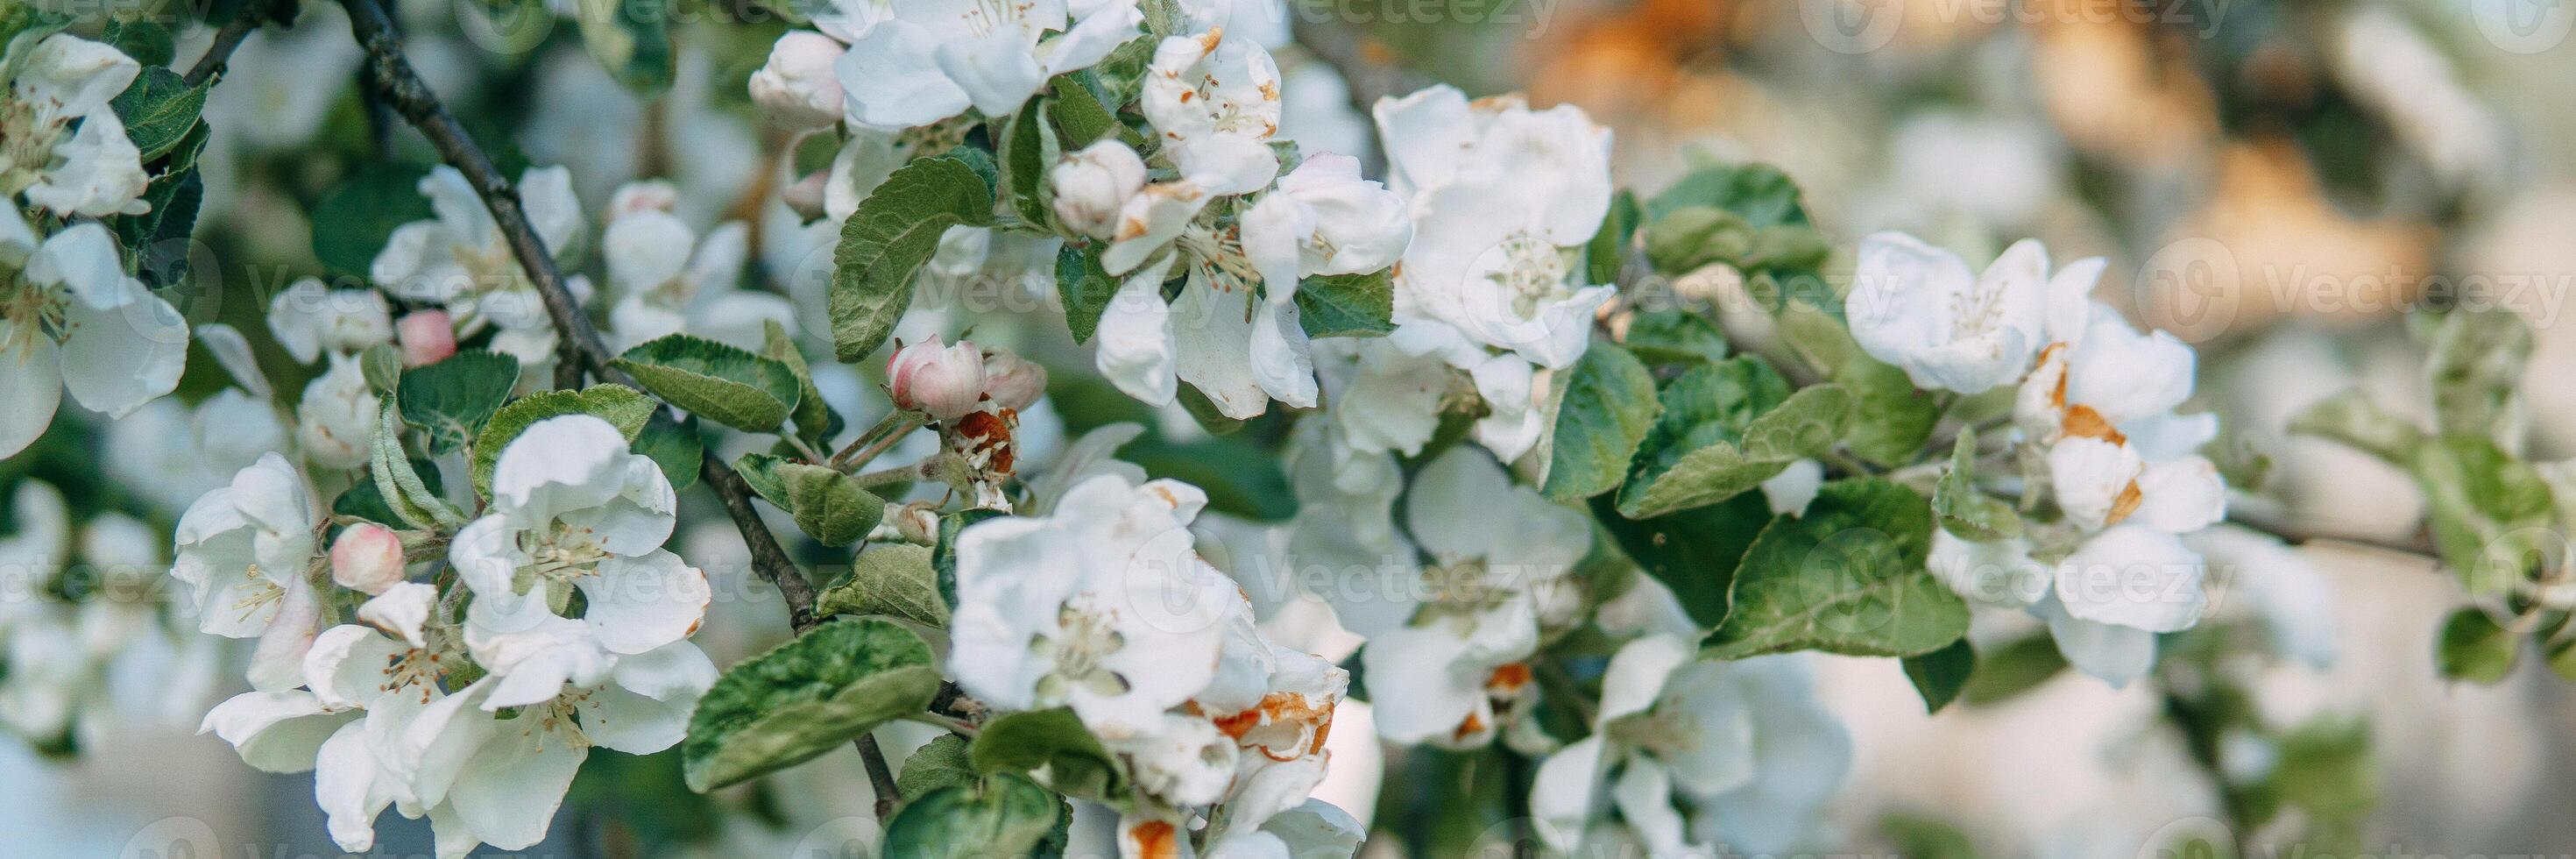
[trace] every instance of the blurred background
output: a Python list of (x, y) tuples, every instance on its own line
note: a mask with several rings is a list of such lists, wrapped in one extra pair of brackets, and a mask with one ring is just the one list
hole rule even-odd
[[(2039, 237), (2058, 258), (2108, 257), (2102, 296), (2201, 350), (2200, 406), (2220, 412), (2232, 438), (2268, 458), (2281, 517), (2360, 541), (2320, 541), (2302, 550), (2332, 587), (2332, 659), (2229, 666), (2169, 645), (2165, 682), (2115, 690), (2039, 658), (2013, 682), (1928, 717), (1895, 660), (1823, 659), (1825, 703), (1850, 721), (1857, 761), (1834, 815), (1841, 850), (1874, 854), (1963, 841), (1985, 856), (2154, 856), (2179, 831), (2229, 825), (2229, 772), (2294, 758), (2334, 777), (2277, 798), (2296, 809), (2272, 825), (2333, 832), (2342, 854), (2446, 856), (2576, 853), (2576, 695), (2535, 658), (2497, 685), (2448, 684), (2433, 669), (2437, 628), (2466, 598), (2427, 558), (2362, 544), (2419, 540), (2422, 501), (2408, 476), (2366, 456), (2284, 432), (2300, 408), (2356, 386), (2398, 413), (2426, 412), (2421, 353), (2403, 318), (2418, 306), (2512, 310), (2534, 326), (2539, 344), (2524, 389), (2533, 461), (2576, 455), (2576, 329), (2565, 322), (2576, 260), (2576, 1), (2522, 0), (1325, 0), (1293, 7), (1299, 28), (1350, 38), (1343, 52), (1288, 50), (1292, 135), (1363, 148), (1368, 127), (1348, 102), (1386, 80), (1445, 80), (1478, 95), (1525, 90), (1534, 104), (1574, 102), (1614, 129), (1619, 180), (1651, 191), (1703, 158), (1773, 162), (1800, 182), (1819, 227), (1841, 249), (1873, 230), (1906, 230), (1979, 262), (2020, 237)], [(638, 100), (559, 28), (492, 28), (496, 16), (547, 14), (532, 4), (400, 3), (414, 63), (513, 161), (569, 164), (586, 205), (639, 175), (672, 179), (691, 219), (744, 218), (765, 226), (759, 248), (782, 282), (808, 249), (777, 221), (777, 162), (812, 161), (751, 119), (742, 88), (781, 26), (687, 26), (668, 93)], [(70, 736), (117, 734), (118, 744), (46, 749), (0, 743), (0, 824), (15, 856), (176, 856), (180, 842), (261, 856), (331, 855), (305, 776), (260, 776), (192, 722), (224, 689), (178, 681), (214, 655), (178, 645), (130, 649), (96, 693), (125, 703)], [(366, 112), (348, 81), (359, 60), (336, 6), (312, 2), (296, 28), (252, 35), (208, 111), (215, 130), (201, 238), (221, 254), (295, 272), (347, 267), (313, 226), (343, 174), (371, 150)], [(641, 845), (675, 843), (708, 856), (839, 849), (830, 826), (763, 829), (756, 821), (831, 821), (866, 804), (856, 762), (827, 758), (745, 793), (687, 797), (670, 760), (605, 756), (584, 772), (550, 854), (648, 855)], [(2294, 740), (2249, 750), (2189, 730), (2194, 671), (2236, 678), (2229, 701)], [(1355, 809), (1438, 789), (1375, 776), (1364, 712), (1338, 730), (1333, 801)], [(785, 634), (776, 603), (744, 584), (708, 625), (709, 650), (723, 665)], [(381, 855), (428, 854), (426, 830), (386, 817)], [(718, 532), (688, 538), (693, 560), (710, 566), (740, 545)], [(2030, 629), (1979, 621), (1978, 643), (2004, 650)], [(255, 302), (230, 301), (202, 312), (257, 330)], [(123, 462), (186, 502), (189, 476)], [(222, 387), (208, 361), (192, 361), (188, 391)], [(209, 36), (194, 30), (173, 47), (184, 63)], [(282, 379), (303, 372), (262, 347)], [(187, 434), (185, 413), (161, 431)]]

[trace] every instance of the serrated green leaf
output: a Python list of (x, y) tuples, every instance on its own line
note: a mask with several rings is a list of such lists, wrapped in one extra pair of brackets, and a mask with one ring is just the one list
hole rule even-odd
[(794, 423), (797, 436), (812, 447), (822, 448), (843, 429), (842, 419), (828, 405), (813, 382), (809, 365), (793, 338), (776, 320), (764, 322), (763, 355), (786, 366), (796, 379), (800, 395), (789, 417)]
[(2358, 389), (2345, 391), (2313, 405), (2292, 418), (2288, 425), (2290, 433), (2322, 438), (2346, 445), (2402, 466), (2412, 461), (2416, 449), (2423, 444), (2424, 433), (2414, 425), (2380, 408)]
[(630, 348), (611, 364), (633, 376), (647, 391), (692, 414), (747, 432), (770, 432), (779, 429), (801, 399), (800, 383), (791, 369), (781, 362), (733, 346), (685, 334), (671, 334)]
[(2433, 393), (2435, 430), (2445, 434), (2482, 434), (2494, 439), (2509, 450), (2518, 448), (2525, 430), (2518, 390), (2534, 346), (2533, 329), (2519, 316), (2507, 310), (2456, 310), (2441, 314), (2428, 333), (2425, 375)]
[(2548, 484), (2535, 469), (2507, 454), (2485, 435), (2448, 435), (2424, 441), (2411, 451), (2416, 479), (2426, 498), (2428, 522), (2440, 557), (2473, 595), (2501, 595), (2528, 581), (2537, 567), (2563, 555), (2564, 537), (2553, 527), (2555, 503)]
[(1621, 342), (1638, 359), (1649, 364), (1677, 364), (1693, 362), (1713, 362), (1726, 360), (1729, 346), (1725, 338), (1708, 319), (1694, 313), (1668, 310), (1639, 312), (1630, 319)]
[(920, 797), (943, 788), (976, 784), (981, 779), (968, 758), (966, 738), (953, 733), (939, 735), (904, 759), (896, 779), (897, 792), (906, 797)]
[(976, 784), (945, 787), (909, 801), (887, 826), (883, 855), (889, 859), (986, 859), (990, 857), (1034, 856), (1062, 819), (1063, 803), (1054, 795), (1025, 778), (998, 775)]
[(1070, 710), (1060, 708), (1008, 714), (987, 723), (969, 750), (975, 769), (986, 774), (1032, 774), (1045, 769), (1050, 788), (1074, 796), (1106, 802), (1126, 792), (1116, 761)]
[(1932, 505), (1941, 526), (1952, 534), (1969, 541), (1990, 542), (2011, 538), (2021, 534), (2021, 522), (2011, 505), (1980, 492), (1975, 485), (1975, 466), (1978, 448), (1974, 429), (1963, 429), (1955, 443), (1950, 465), (1935, 486)]
[(879, 615), (894, 617), (936, 628), (945, 628), (950, 616), (948, 605), (940, 599), (932, 548), (908, 544), (872, 545), (856, 557), (850, 578), (821, 592), (815, 609), (822, 614)]
[(2446, 678), (2490, 685), (2501, 681), (2510, 674), (2517, 660), (2520, 638), (2497, 623), (2480, 608), (2469, 606), (2457, 610), (2446, 619), (2437, 638), (2436, 664), (2439, 673)]
[(1295, 300), (1300, 316), (1301, 327), (1310, 338), (1382, 336), (1393, 331), (1393, 283), (1390, 270), (1364, 274), (1309, 277), (1301, 281)]
[(973, 149), (947, 155), (918, 159), (891, 173), (845, 222), (835, 254), (835, 275), (827, 296), (836, 356), (843, 362), (857, 363), (882, 344), (911, 302), (914, 273), (933, 256), (945, 231), (957, 225), (984, 226), (993, 222), (994, 194), (992, 181), (967, 155)]
[(470, 475), (478, 495), (488, 495), (494, 467), (505, 446), (532, 425), (548, 418), (574, 414), (586, 414), (601, 418), (615, 427), (632, 443), (659, 405), (639, 391), (620, 385), (604, 384), (579, 391), (544, 391), (511, 401), (495, 411), (474, 440)]
[(1731, 586), (1729, 615), (1703, 643), (1708, 657), (1731, 658), (1802, 649), (1871, 656), (1913, 656), (1944, 648), (1965, 635), (1969, 613), (1965, 602), (1924, 568), (1933, 524), (1928, 502), (1911, 490), (1880, 478), (1866, 478), (1827, 483), (1802, 515), (1777, 517), (1749, 548)]
[(667, 410), (656, 408), (641, 431), (632, 441), (632, 452), (651, 458), (675, 490), (683, 490), (695, 484), (703, 467), (704, 451), (696, 418), (675, 419)]
[[(191, 167), (163, 173), (148, 184), (140, 198), (149, 207), (146, 212), (114, 218), (114, 227), (121, 245), (134, 250), (135, 276), (151, 289), (162, 290), (185, 281), (195, 244), (190, 240), (203, 200), (203, 182), (200, 172)], [(192, 161), (194, 153), (185, 151), (187, 146), (202, 146), (203, 138), (198, 136), (193, 143), (182, 143), (182, 153)]]
[(1010, 204), (1024, 222), (1042, 229), (1050, 229), (1054, 218), (1046, 173), (1062, 154), (1050, 127), (1048, 101), (1041, 95), (1029, 99), (998, 131), (998, 162), (1002, 170), (1002, 188), (1006, 189)]
[(1712, 628), (1723, 620), (1728, 608), (1728, 592), (1747, 549), (1773, 517), (1767, 500), (1759, 493), (1746, 493), (1719, 503), (1640, 520), (1617, 515), (1614, 499), (1606, 495), (1594, 498), (1595, 517), (1643, 571), (1667, 586), (1698, 628)]
[(170, 153), (197, 124), (212, 81), (196, 86), (189, 86), (179, 74), (166, 67), (152, 65), (146, 67), (127, 88), (112, 100), (111, 105), (140, 155), (141, 162), (148, 165)]
[(147, 20), (110, 20), (102, 29), (98, 40), (116, 48), (146, 68), (147, 73), (153, 67), (168, 66), (173, 62), (175, 53), (175, 39), (170, 27), (158, 21)]
[(1607, 343), (1594, 343), (1567, 373), (1566, 387), (1554, 425), (1554, 438), (1543, 493), (1561, 502), (1586, 498), (1615, 489), (1627, 475), (1629, 463), (1660, 411), (1652, 373), (1626, 350)]
[(1104, 107), (1096, 94), (1077, 79), (1079, 74), (1089, 74), (1089, 69), (1082, 73), (1056, 76), (1050, 90), (1057, 100), (1056, 109), (1050, 113), (1056, 129), (1062, 136), (1064, 147), (1077, 150), (1098, 141), (1120, 127), (1108, 108)]
[(1096, 249), (1080, 247), (1068, 242), (1059, 250), (1056, 268), (1058, 287), (1068, 327), (1077, 344), (1087, 343), (1096, 332), (1098, 323), (1121, 285), (1121, 280), (1105, 272)]
[(850, 475), (829, 467), (790, 462), (777, 464), (773, 469), (790, 503), (787, 508), (800, 528), (818, 541), (830, 546), (846, 546), (862, 538), (881, 520), (885, 502), (865, 489)]
[(1788, 383), (1766, 364), (1749, 356), (1698, 367), (1676, 380), (1662, 393), (1663, 412), (1641, 445), (1618, 497), (1620, 513), (1631, 518), (1644, 518), (1721, 501), (1753, 489), (1797, 460), (1828, 450), (1844, 433), (1854, 404), (1851, 395), (1836, 385), (1819, 385), (1788, 393)]
[(1924, 702), (1928, 713), (1936, 713), (1956, 699), (1971, 677), (1976, 664), (1976, 655), (1966, 640), (1962, 639), (1933, 652), (1903, 658), (1902, 665), (1908, 678)]
[(698, 702), (681, 747), (688, 787), (701, 793), (801, 763), (829, 751), (886, 722), (925, 709), (941, 684), (928, 643), (893, 621), (868, 618), (840, 618), (820, 623), (807, 633), (727, 670)]
[(397, 386), (403, 420), (421, 429), (432, 452), (450, 451), (473, 440), (504, 402), (517, 383), (519, 372), (518, 360), (506, 354), (480, 350), (460, 351), (438, 362), (404, 372)]

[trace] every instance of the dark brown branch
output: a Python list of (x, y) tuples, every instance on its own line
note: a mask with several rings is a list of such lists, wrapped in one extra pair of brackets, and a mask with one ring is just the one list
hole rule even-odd
[(259, 9), (246, 6), (220, 28), (206, 51), (183, 77), (183, 82), (190, 87), (199, 85), (221, 73), (231, 56), (248, 35), (258, 27), (262, 15)]
[[(559, 336), (557, 387), (576, 385), (584, 368), (602, 380), (633, 386), (634, 379), (611, 364), (614, 357), (570, 294), (555, 260), (527, 219), (517, 192), (420, 78), (405, 57), (391, 20), (377, 0), (342, 0), (350, 15), (353, 34), (367, 55), (361, 71), (382, 101), (426, 137), (445, 162), (461, 172), (483, 201), (544, 304)], [(815, 588), (790, 559), (751, 504), (749, 487), (720, 459), (710, 451), (702, 455), (701, 477), (719, 497), (746, 543), (755, 573), (779, 590), (788, 607), (791, 626), (799, 635), (815, 625)], [(880, 820), (890, 813), (898, 794), (882, 752), (868, 735), (856, 741), (878, 794)]]

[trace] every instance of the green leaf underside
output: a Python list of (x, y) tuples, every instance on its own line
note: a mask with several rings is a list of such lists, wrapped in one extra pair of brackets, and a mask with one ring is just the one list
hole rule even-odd
[(1660, 411), (1652, 373), (1625, 349), (1606, 343), (1593, 345), (1570, 371), (1554, 428), (1554, 440), (1543, 492), (1560, 502), (1586, 498), (1617, 488), (1628, 471), (1629, 463)]
[(801, 399), (800, 383), (793, 370), (779, 361), (715, 341), (684, 334), (673, 334), (634, 346), (611, 363), (634, 377), (643, 388), (684, 410), (732, 428), (750, 432), (777, 431)]
[(884, 615), (935, 627), (945, 627), (949, 618), (949, 607), (940, 599), (931, 548), (910, 544), (895, 543), (870, 546), (856, 557), (849, 579), (820, 593), (816, 612), (823, 614)]
[(1776, 517), (1748, 550), (1730, 588), (1730, 613), (1704, 642), (1706, 655), (1722, 659), (1804, 649), (1865, 656), (1912, 656), (1936, 651), (1960, 639), (1968, 625), (1967, 604), (1924, 569), (1933, 521), (1927, 502), (1911, 490), (1883, 479), (1865, 478), (1827, 483), (1802, 515)]
[(1661, 395), (1663, 411), (1643, 443), (1618, 496), (1620, 513), (1631, 518), (1644, 518), (1721, 501), (1753, 489), (1799, 459), (1822, 453), (1841, 437), (1852, 413), (1852, 395), (1835, 385), (1817, 385), (1791, 393), (1789, 385), (1771, 366), (1749, 356), (1696, 368), (1673, 382)]
[(883, 852), (887, 859), (972, 859), (1039, 855), (1042, 843), (1058, 825), (1064, 804), (1054, 795), (1025, 778), (1007, 775), (991, 777), (975, 784), (948, 786), (909, 800), (886, 827)]
[(451, 450), (473, 439), (506, 400), (518, 380), (519, 362), (508, 354), (468, 349), (438, 362), (404, 372), (398, 384), (400, 410), (404, 421), (422, 430), (433, 452)]
[(1917, 656), (1905, 657), (1901, 663), (1905, 673), (1925, 704), (1927, 713), (1937, 713), (1958, 697), (1969, 681), (1976, 664), (1976, 655), (1966, 640), (1962, 638), (1941, 649)]
[(1294, 301), (1302, 330), (1311, 338), (1382, 336), (1394, 331), (1392, 269), (1365, 274), (1307, 277), (1301, 282)]
[(949, 228), (963, 224), (981, 226), (993, 222), (994, 190), (984, 171), (956, 154), (914, 160), (888, 177), (845, 222), (835, 253), (835, 272), (827, 300), (836, 356), (842, 362), (857, 363), (882, 344), (911, 302), (913, 274), (935, 253), (940, 239)]
[(988, 722), (969, 749), (975, 770), (985, 773), (1032, 773), (1045, 769), (1049, 787), (1070, 795), (1106, 802), (1126, 791), (1115, 760), (1069, 709), (1056, 708), (1009, 714)]
[(823, 754), (884, 723), (926, 707), (941, 683), (927, 642), (892, 621), (870, 618), (841, 618), (823, 622), (801, 636), (728, 669), (700, 700), (681, 746), (688, 787), (703, 792), (790, 766)]
[(494, 412), (474, 441), (471, 475), (478, 494), (489, 495), (494, 466), (507, 444), (536, 423), (554, 417), (583, 413), (606, 420), (631, 442), (643, 431), (657, 404), (639, 391), (621, 385), (601, 384), (579, 391), (546, 391), (515, 399)]

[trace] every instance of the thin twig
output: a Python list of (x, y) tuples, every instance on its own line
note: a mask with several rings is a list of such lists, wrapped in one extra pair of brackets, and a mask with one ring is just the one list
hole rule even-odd
[[(363, 70), (384, 102), (425, 136), (446, 163), (460, 171), (480, 196), (544, 304), (560, 338), (560, 367), (569, 369), (569, 382), (577, 384), (583, 367), (603, 380), (633, 385), (632, 377), (610, 364), (614, 357), (570, 294), (553, 257), (527, 219), (516, 191), (420, 78), (405, 57), (390, 19), (377, 0), (342, 0), (350, 15), (353, 35), (368, 55)], [(701, 477), (718, 494), (750, 550), (754, 571), (779, 590), (788, 605), (790, 625), (799, 635), (815, 625), (815, 588), (787, 556), (749, 501), (750, 491), (740, 476), (711, 452), (702, 454)], [(871, 736), (855, 740), (877, 789), (880, 820), (890, 813), (898, 795), (884, 756)], [(568, 387), (566, 373), (559, 368), (557, 386)]]
[(183, 77), (183, 82), (190, 87), (198, 86), (223, 71), (230, 57), (251, 32), (257, 29), (261, 16), (260, 10), (246, 5), (220, 28), (206, 51)]
[(880, 827), (890, 823), (900, 797), (899, 790), (886, 758), (872, 733), (862, 733), (855, 742), (860, 753), (874, 794), (874, 812)]
[(2227, 522), (2265, 533), (2295, 545), (2322, 542), (2340, 543), (2439, 561), (2439, 551), (2420, 529), (2405, 539), (2329, 529), (2292, 521), (2287, 517), (2243, 503), (2231, 502), (2227, 515)]

